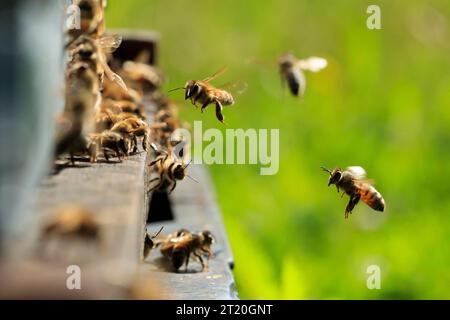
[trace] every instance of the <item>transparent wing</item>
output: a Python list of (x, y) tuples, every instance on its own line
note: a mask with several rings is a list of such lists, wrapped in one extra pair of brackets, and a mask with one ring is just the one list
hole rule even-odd
[(298, 66), (300, 69), (309, 71), (313, 72), (317, 72), (321, 70), (327, 66), (328, 64), (327, 60), (323, 58), (319, 57), (308, 57), (310, 58), (300, 60), (297, 62)]
[(120, 45), (122, 41), (122, 37), (119, 35), (106, 35), (108, 36), (103, 36), (98, 40), (100, 46), (105, 53), (111, 53), (115, 51)]
[(223, 67), (212, 75), (204, 79), (203, 81), (207, 82), (211, 81), (221, 75), (227, 71), (228, 67)]
[(361, 180), (365, 180), (366, 176), (366, 172), (362, 167), (358, 166), (351, 166), (346, 168), (346, 170), (352, 174), (355, 179)]
[(248, 84), (247, 82), (239, 81), (230, 81), (232, 82), (228, 82), (220, 86), (217, 87), (219, 88), (228, 91), (234, 95), (235, 94), (239, 95), (244, 93), (247, 89), (248, 88)]

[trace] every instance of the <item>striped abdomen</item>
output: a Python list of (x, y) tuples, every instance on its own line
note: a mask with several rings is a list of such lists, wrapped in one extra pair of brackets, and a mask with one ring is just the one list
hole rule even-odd
[(211, 93), (212, 96), (216, 99), (223, 105), (230, 105), (234, 104), (234, 99), (232, 95), (228, 92), (224, 90), (220, 89), (214, 89)]
[(379, 211), (384, 211), (385, 205), (384, 199), (381, 195), (374, 187), (367, 183), (362, 183), (359, 187), (358, 192), (360, 196), (362, 201), (368, 205), (373, 209)]

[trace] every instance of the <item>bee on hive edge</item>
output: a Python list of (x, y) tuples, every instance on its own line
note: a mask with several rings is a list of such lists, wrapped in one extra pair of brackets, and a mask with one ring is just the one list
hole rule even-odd
[(343, 191), (342, 195), (347, 194), (350, 198), (349, 202), (345, 210), (345, 218), (348, 218), (356, 204), (361, 200), (374, 210), (383, 212), (385, 207), (385, 201), (381, 195), (372, 185), (372, 181), (366, 179), (366, 172), (361, 166), (352, 166), (342, 170), (337, 168), (332, 171), (326, 168), (320, 167), (331, 175), (328, 182), (328, 186), (335, 184), (339, 193), (341, 188)]
[(317, 57), (312, 57), (305, 59), (298, 59), (293, 55), (288, 53), (281, 56), (278, 61), (280, 74), (283, 82), (287, 82), (291, 93), (295, 96), (303, 97), (306, 86), (306, 80), (303, 71), (317, 72), (326, 67), (327, 65), (327, 60), (323, 58)]
[(216, 117), (220, 122), (224, 123), (224, 117), (222, 113), (223, 106), (229, 106), (234, 104), (234, 99), (230, 92), (217, 88), (210, 84), (210, 81), (214, 79), (226, 71), (225, 67), (214, 74), (202, 80), (190, 80), (186, 83), (184, 87), (173, 89), (169, 91), (172, 91), (180, 89), (185, 89), (185, 100), (190, 99), (191, 103), (196, 107), (199, 102), (201, 105), (201, 111), (203, 112), (210, 104), (214, 103), (216, 107)]
[(151, 188), (149, 191), (150, 192), (154, 190), (166, 190), (170, 188), (169, 194), (175, 189), (178, 180), (183, 180), (186, 176), (196, 182), (199, 182), (186, 173), (186, 170), (190, 163), (186, 164), (181, 160), (177, 160), (169, 151), (161, 150), (152, 142), (151, 147), (154, 151), (156, 155), (156, 159), (149, 164), (150, 167), (156, 166), (158, 177), (150, 180), (149, 183), (159, 181), (158, 184)]
[(120, 162), (122, 154), (125, 158), (128, 154), (128, 147), (123, 136), (119, 133), (109, 130), (105, 130), (100, 133), (94, 133), (90, 134), (88, 138), (89, 142), (88, 146), (89, 150), (95, 150), (91, 158), (91, 162), (96, 162), (99, 151), (102, 150), (106, 161), (110, 162), (109, 161), (108, 151), (113, 151)]
[[(161, 247), (160, 249), (161, 253), (166, 257), (170, 259), (175, 270), (177, 270), (184, 264), (187, 270), (191, 254), (201, 263), (202, 271), (207, 270), (208, 266), (207, 262), (213, 254), (211, 247), (216, 240), (210, 231), (202, 231), (198, 233), (192, 233), (185, 229), (182, 229), (170, 235), (163, 241), (156, 245)], [(203, 259), (206, 255), (206, 261)]]

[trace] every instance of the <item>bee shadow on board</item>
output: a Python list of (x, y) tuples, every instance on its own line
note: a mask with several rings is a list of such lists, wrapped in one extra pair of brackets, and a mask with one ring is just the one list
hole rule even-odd
[(187, 269), (184, 266), (177, 270), (173, 267), (172, 262), (168, 259), (162, 256), (158, 256), (160, 257), (152, 258), (148, 259), (145, 263), (151, 264), (156, 267), (157, 270), (160, 271), (172, 273), (189, 274), (202, 273), (201, 267), (200, 266), (196, 266), (194, 263), (189, 265)]

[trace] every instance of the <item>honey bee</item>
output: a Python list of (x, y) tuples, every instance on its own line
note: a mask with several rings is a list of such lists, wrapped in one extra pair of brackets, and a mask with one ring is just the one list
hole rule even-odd
[(142, 146), (145, 152), (147, 150), (147, 146), (149, 138), (150, 132), (150, 128), (146, 122), (136, 117), (130, 117), (116, 123), (112, 126), (111, 131), (119, 133), (128, 140), (128, 149), (137, 152), (137, 138), (140, 137), (142, 138)]
[(85, 136), (95, 131), (95, 124), (93, 120), (94, 110), (97, 99), (98, 81), (95, 73), (84, 63), (77, 63), (72, 66), (68, 73), (65, 100), (65, 106), (56, 135), (55, 157), (67, 152), (70, 152), (72, 163), (74, 162), (73, 155), (80, 152), (85, 152), (88, 148)]
[(105, 30), (104, 15), (104, 9), (106, 6), (106, 0), (74, 0), (73, 3), (75, 5), (80, 9), (80, 29), (74, 28), (68, 30), (69, 36), (74, 38), (81, 34), (86, 34), (99, 35), (103, 34)]
[(186, 83), (184, 87), (180, 88), (176, 88), (169, 91), (181, 89), (185, 89), (185, 100), (190, 99), (192, 104), (196, 107), (199, 102), (201, 105), (201, 113), (209, 106), (207, 105), (214, 103), (216, 107), (216, 117), (220, 122), (224, 123), (224, 117), (222, 113), (223, 106), (233, 105), (235, 101), (233, 97), (229, 92), (222, 89), (219, 89), (210, 84), (210, 81), (214, 79), (221, 74), (227, 70), (225, 68), (220, 70), (214, 74), (202, 80), (191, 80)]
[[(178, 270), (184, 264), (187, 270), (191, 254), (199, 261), (202, 267), (202, 271), (207, 270), (208, 266), (208, 260), (213, 254), (211, 247), (215, 241), (214, 237), (210, 231), (204, 231), (197, 233), (192, 233), (187, 230), (182, 229), (167, 237), (164, 241), (157, 244), (160, 248), (161, 253), (166, 257), (170, 259), (175, 270)], [(206, 262), (204, 259), (206, 256)]]
[(161, 227), (159, 231), (155, 234), (151, 236), (146, 232), (145, 234), (144, 245), (144, 249), (143, 254), (145, 260), (148, 256), (151, 250), (154, 248), (155, 244), (153, 240), (154, 239), (160, 234), (164, 227)]
[(109, 161), (108, 151), (114, 151), (116, 156), (121, 162), (121, 155), (127, 156), (128, 150), (124, 137), (120, 134), (116, 132), (110, 130), (106, 130), (100, 133), (94, 133), (89, 135), (89, 142), (88, 146), (90, 150), (94, 149), (95, 153), (91, 159), (92, 162), (96, 162), (99, 151), (102, 150), (106, 161)]
[(43, 228), (41, 234), (43, 240), (51, 236), (68, 237), (76, 237), (93, 240), (99, 239), (99, 222), (94, 217), (93, 213), (81, 207), (75, 206), (70, 206), (58, 210), (55, 215)]
[(146, 118), (145, 112), (143, 104), (128, 100), (121, 100), (103, 99), (103, 100), (99, 109), (102, 112), (111, 111), (114, 113), (120, 113), (124, 112), (128, 113), (132, 113), (136, 115), (140, 118), (145, 120)]
[(153, 142), (151, 145), (156, 154), (156, 159), (149, 164), (150, 167), (156, 166), (158, 175), (158, 177), (150, 180), (149, 182), (150, 184), (154, 182), (159, 181), (160, 182), (148, 191), (150, 192), (156, 190), (165, 190), (170, 188), (169, 194), (175, 189), (178, 180), (183, 180), (186, 176), (196, 182), (198, 182), (186, 173), (186, 170), (190, 163), (190, 161), (186, 166), (181, 160), (177, 160), (172, 154), (164, 150), (159, 150)]
[(372, 182), (370, 180), (366, 180), (366, 171), (361, 167), (355, 165), (344, 170), (337, 168), (332, 171), (321, 166), (322, 169), (330, 174), (328, 185), (335, 184), (339, 193), (341, 188), (343, 191), (342, 196), (346, 193), (350, 198), (345, 211), (345, 218), (348, 218), (356, 204), (361, 200), (374, 210), (383, 212), (385, 207), (385, 201), (379, 192), (372, 186)]
[(122, 41), (122, 37), (119, 35), (107, 35), (96, 38), (85, 34), (78, 37), (68, 44), (66, 46), (70, 59), (69, 65), (72, 63), (79, 61), (90, 61), (91, 66), (99, 75), (102, 83), (104, 74), (109, 80), (118, 84), (124, 91), (128, 91), (128, 89), (122, 78), (111, 69), (108, 64), (108, 55), (116, 50), (120, 45)]
[(122, 67), (122, 74), (124, 78), (128, 81), (135, 83), (135, 89), (140, 90), (145, 92), (149, 92), (154, 90), (160, 87), (163, 83), (163, 78), (162, 74), (156, 67), (149, 65), (145, 63), (141, 63), (132, 61), (125, 61)]
[(280, 74), (283, 82), (287, 82), (291, 93), (295, 96), (303, 97), (306, 86), (306, 80), (303, 71), (317, 72), (326, 67), (327, 65), (327, 60), (323, 58), (317, 57), (312, 57), (305, 59), (298, 59), (291, 54), (285, 54), (280, 57), (278, 61)]

